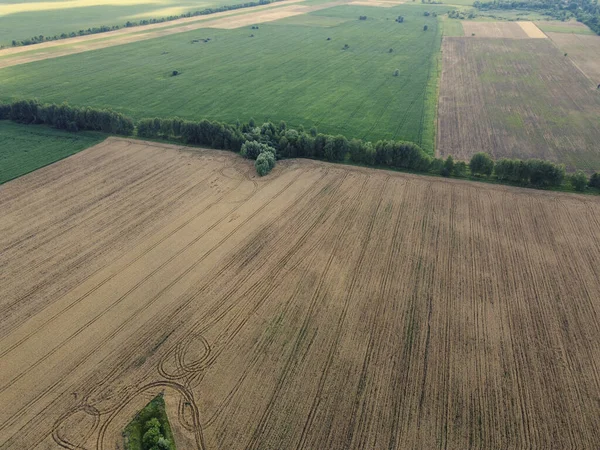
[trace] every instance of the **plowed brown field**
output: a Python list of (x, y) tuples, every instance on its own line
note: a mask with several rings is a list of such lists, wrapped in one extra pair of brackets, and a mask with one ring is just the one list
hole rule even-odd
[(4, 449), (65, 448), (112, 449), (121, 447), (121, 429), (157, 391), (164, 391), (179, 448), (222, 449), (594, 448), (600, 439), (600, 199), (352, 168), (303, 160), (280, 162), (271, 175), (258, 180), (250, 163), (232, 154), (109, 138), (105, 143), (6, 184), (0, 190), (0, 445)]
[(538, 158), (566, 164), (568, 170), (582, 169), (590, 172), (600, 170), (600, 91), (548, 39), (482, 39), (445, 37), (442, 45), (443, 63), (438, 111), (438, 127), (437, 150), (441, 156), (451, 155), (468, 161), (476, 152), (488, 152), (495, 158)]

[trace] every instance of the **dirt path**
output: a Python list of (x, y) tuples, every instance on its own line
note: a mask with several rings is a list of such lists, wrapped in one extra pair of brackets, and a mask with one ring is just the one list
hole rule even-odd
[(0, 448), (118, 448), (123, 427), (157, 392), (165, 391), (170, 418), (182, 448), (215, 449), (295, 448), (299, 449), (432, 448), (593, 448), (600, 439), (600, 412), (595, 393), (600, 392), (600, 277), (600, 199), (409, 175), (300, 160), (282, 161), (268, 177), (257, 178), (252, 163), (228, 152), (195, 149), (111, 138), (102, 144), (6, 184), (0, 189), (0, 402)]

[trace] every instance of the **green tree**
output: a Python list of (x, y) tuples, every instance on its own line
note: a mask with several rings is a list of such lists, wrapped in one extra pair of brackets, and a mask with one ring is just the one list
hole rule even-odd
[(570, 176), (570, 180), (571, 184), (575, 189), (576, 191), (583, 192), (586, 188), (588, 184), (588, 180), (586, 175), (580, 170), (574, 174)]
[(491, 158), (487, 153), (479, 152), (474, 155), (471, 159), (469, 164), (472, 174), (477, 175), (483, 175), (487, 176), (491, 175), (494, 167), (494, 162)]
[(463, 161), (459, 161), (455, 163), (453, 171), (453, 175), (457, 177), (465, 177), (467, 173), (467, 166), (466, 162)]
[(589, 182), (589, 186), (591, 187), (598, 188), (600, 189), (600, 173), (594, 173), (590, 178)]

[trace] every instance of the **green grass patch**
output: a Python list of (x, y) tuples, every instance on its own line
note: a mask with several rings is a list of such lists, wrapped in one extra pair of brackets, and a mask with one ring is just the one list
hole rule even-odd
[(586, 26), (582, 24), (576, 23), (576, 25), (569, 25), (559, 21), (554, 22), (537, 22), (536, 24), (542, 31), (547, 32), (565, 33), (569, 34), (588, 35), (596, 35), (593, 31)]
[[(436, 17), (424, 17), (424, 11), (443, 13), (444, 6), (402, 5), (392, 8), (341, 6), (314, 12), (303, 20), (318, 21), (319, 25), (291, 26), (285, 21), (259, 24), (260, 29), (253, 30), (248, 27), (232, 30), (202, 29), (166, 37), (7, 68), (0, 70), (2, 85), (0, 101), (37, 97), (42, 101), (60, 103), (67, 100), (71, 105), (111, 108), (135, 118), (150, 117), (179, 117), (192, 120), (205, 118), (231, 123), (253, 117), (257, 122), (285, 120), (290, 126), (316, 127), (320, 132), (370, 140), (391, 139), (416, 142), (431, 154), (434, 140), (431, 107), (436, 103), (437, 59), (441, 42), (441, 28)], [(399, 14), (405, 17), (404, 23), (398, 25), (394, 20)], [(211, 38), (210, 42), (191, 43), (199, 38)], [(359, 15), (367, 15), (368, 21), (358, 21)], [(180, 76), (171, 77), (172, 70), (180, 71)], [(339, 23), (331, 28), (322, 23)]]
[(57, 130), (41, 125), (22, 125), (7, 121), (0, 121), (0, 184), (8, 181), (65, 158), (94, 145), (105, 139), (106, 135), (95, 132), (86, 132), (70, 133), (65, 131)]
[(153, 419), (157, 419), (160, 425), (160, 431), (165, 438), (170, 442), (169, 450), (176, 450), (173, 434), (167, 417), (163, 395), (159, 394), (135, 416), (133, 420), (128, 424), (123, 433), (125, 441), (125, 450), (145, 450), (151, 447), (144, 446), (144, 434), (148, 428), (147, 423)]
[(445, 16), (442, 20), (442, 30), (443, 36), (456, 37), (464, 37), (464, 31), (461, 20), (455, 19), (451, 19)]
[(236, 0), (209, 0), (200, 2), (192, 0), (157, 0), (130, 5), (119, 5), (118, 1), (110, 5), (94, 5), (94, 1), (86, 1), (76, 0), (71, 2), (75, 7), (67, 8), (43, 10), (41, 5), (38, 11), (19, 12), (19, 2), (12, 4), (0, 3), (0, 45), (9, 45), (13, 39), (20, 40), (40, 35), (47, 36), (53, 36), (89, 28), (102, 26), (123, 25), (128, 21), (138, 21), (142, 19), (159, 18), (221, 6), (238, 4), (244, 2)]

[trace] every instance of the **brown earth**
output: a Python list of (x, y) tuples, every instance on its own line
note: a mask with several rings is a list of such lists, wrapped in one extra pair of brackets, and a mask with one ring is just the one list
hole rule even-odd
[(300, 160), (281, 161), (269, 177), (256, 178), (252, 164), (231, 153), (190, 149), (111, 138), (102, 144), (4, 185), (0, 191), (0, 440), (1, 449), (68, 448), (121, 449), (121, 430), (158, 391), (164, 391), (179, 448), (222, 449), (593, 448), (600, 440), (600, 274), (600, 199), (409, 175)]
[(600, 91), (547, 39), (480, 39), (447, 37), (442, 43), (443, 61), (438, 112), (438, 129), (437, 150), (440, 156), (452, 155), (467, 160), (476, 152), (485, 151), (497, 158), (539, 158), (565, 163), (568, 169), (600, 170)]
[(499, 38), (522, 39), (530, 38), (525, 31), (517, 22), (486, 22), (462, 21), (463, 30), (466, 37), (486, 38)]
[(294, 4), (304, 0), (286, 0), (272, 4), (250, 8), (246, 11), (235, 10), (203, 16), (180, 19), (163, 23), (123, 29), (109, 32), (48, 42), (31, 46), (17, 47), (0, 50), (0, 68), (8, 67), (21, 64), (109, 47), (181, 33), (204, 28), (237, 28), (254, 24), (267, 22), (345, 4), (346, 0), (337, 1), (315, 5), (299, 6)]
[(584, 35), (561, 33), (547, 32), (548, 35), (562, 53), (566, 53), (573, 62), (597, 87), (600, 86), (600, 36)]

